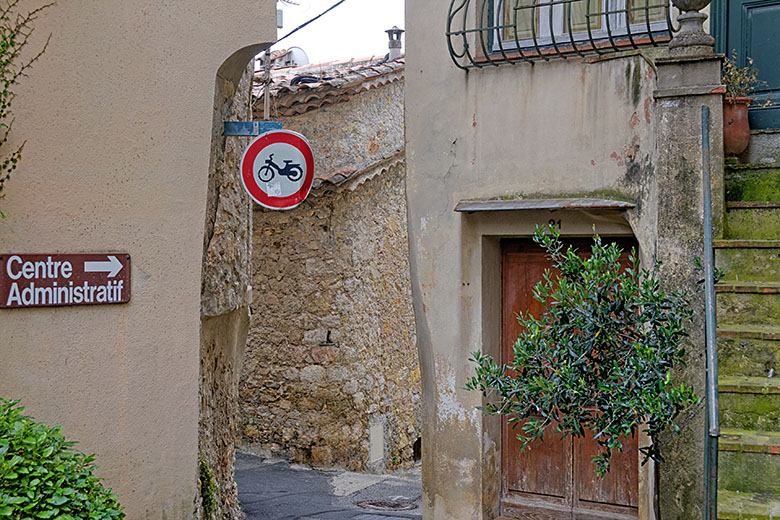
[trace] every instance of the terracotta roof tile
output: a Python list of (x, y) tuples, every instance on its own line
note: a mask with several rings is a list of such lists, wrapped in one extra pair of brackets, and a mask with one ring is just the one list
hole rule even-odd
[(322, 183), (329, 183), (335, 185), (340, 184), (352, 176), (357, 170), (354, 168), (347, 168), (334, 173), (326, 175), (321, 175), (314, 178)]
[[(282, 117), (300, 114), (323, 106), (348, 100), (353, 95), (363, 90), (368, 90), (403, 78), (405, 67), (405, 57), (390, 61), (375, 57), (356, 60), (328, 62), (320, 64), (272, 69), (270, 86), (272, 113), (274, 117)], [(262, 111), (264, 90), (263, 79), (264, 71), (257, 71), (255, 75), (255, 83), (253, 89), (253, 105), (255, 111)]]
[(343, 185), (352, 190), (364, 182), (404, 163), (404, 152), (400, 151), (381, 160), (367, 167), (360, 170), (353, 168), (346, 168), (334, 173), (316, 176), (311, 189), (318, 189), (328, 187), (339, 187)]

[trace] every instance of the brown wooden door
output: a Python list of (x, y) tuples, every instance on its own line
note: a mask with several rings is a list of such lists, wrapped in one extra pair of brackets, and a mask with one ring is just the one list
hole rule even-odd
[[(598, 443), (589, 437), (563, 439), (552, 431), (547, 432), (543, 441), (536, 441), (520, 452), (521, 442), (516, 439), (516, 435), (504, 417), (502, 427), (502, 513), (516, 518), (540, 520), (579, 519), (625, 519), (637, 517), (638, 492), (638, 449), (635, 437), (623, 443), (625, 451), (613, 453), (610, 471), (603, 480), (596, 476), (591, 460), (598, 450)], [(512, 361), (512, 347), (520, 331), (515, 313), (528, 311), (538, 317), (544, 307), (532, 297), (532, 289), (551, 265), (543, 250), (529, 239), (507, 239), (502, 241), (502, 363)], [(591, 239), (573, 239), (565, 241), (581, 252), (590, 253)], [(619, 243), (624, 250), (623, 262), (627, 263), (629, 250), (637, 245), (633, 239), (618, 239)]]

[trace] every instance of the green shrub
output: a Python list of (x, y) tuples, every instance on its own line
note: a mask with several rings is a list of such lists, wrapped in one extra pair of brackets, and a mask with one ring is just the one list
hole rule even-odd
[(669, 427), (679, 430), (674, 420), (683, 409), (700, 401), (690, 387), (673, 382), (672, 369), (684, 361), (683, 341), (687, 335), (685, 327), (692, 315), (687, 294), (683, 292), (666, 292), (661, 289), (657, 271), (640, 270), (633, 252), (628, 267), (623, 269), (619, 262), (622, 251), (616, 244), (604, 245), (596, 235), (590, 257), (579, 256), (572, 248), (564, 249), (557, 229), (548, 235), (538, 226), (533, 239), (546, 250), (560, 276), (554, 276), (548, 271), (534, 289), (534, 297), (547, 308), (538, 318), (530, 315), (517, 316), (523, 329), (513, 347), (514, 359), (504, 367), (478, 352), (473, 354), (477, 374), (467, 382), (466, 389), (482, 391), (490, 400), (483, 409), (488, 414), (507, 415), (513, 427), (522, 424), (517, 437), (526, 447), (554, 425), (557, 432), (578, 437), (588, 435), (597, 440), (601, 451), (593, 459), (596, 473), (602, 476), (608, 471), (612, 450), (623, 450), (621, 438), (629, 436), (642, 426), (652, 440), (652, 444), (639, 448), (646, 458), (661, 459), (658, 437)]
[(0, 400), (0, 519), (26, 520), (36, 518), (66, 520), (100, 520), (123, 519), (125, 515), (114, 494), (102, 486), (93, 472), (96, 468), (93, 463), (94, 455), (86, 455), (72, 448), (75, 443), (66, 440), (60, 431), (60, 427), (52, 427), (35, 421), (21, 413), (24, 408), (18, 405), (18, 401)]

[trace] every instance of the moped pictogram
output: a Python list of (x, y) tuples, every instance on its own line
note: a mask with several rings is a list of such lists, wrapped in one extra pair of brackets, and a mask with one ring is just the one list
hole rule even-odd
[(273, 161), (273, 154), (270, 154), (264, 165), (260, 167), (257, 173), (257, 177), (264, 182), (268, 182), (272, 180), (275, 175), (284, 176), (293, 182), (297, 181), (303, 176), (303, 170), (300, 164), (292, 164), (293, 160), (284, 160), (284, 165), (281, 167)]

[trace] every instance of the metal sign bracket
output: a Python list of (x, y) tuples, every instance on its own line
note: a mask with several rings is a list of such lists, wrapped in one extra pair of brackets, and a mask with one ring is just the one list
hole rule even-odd
[(223, 136), (237, 136), (248, 137), (257, 136), (270, 131), (283, 129), (282, 123), (277, 121), (224, 121)]

